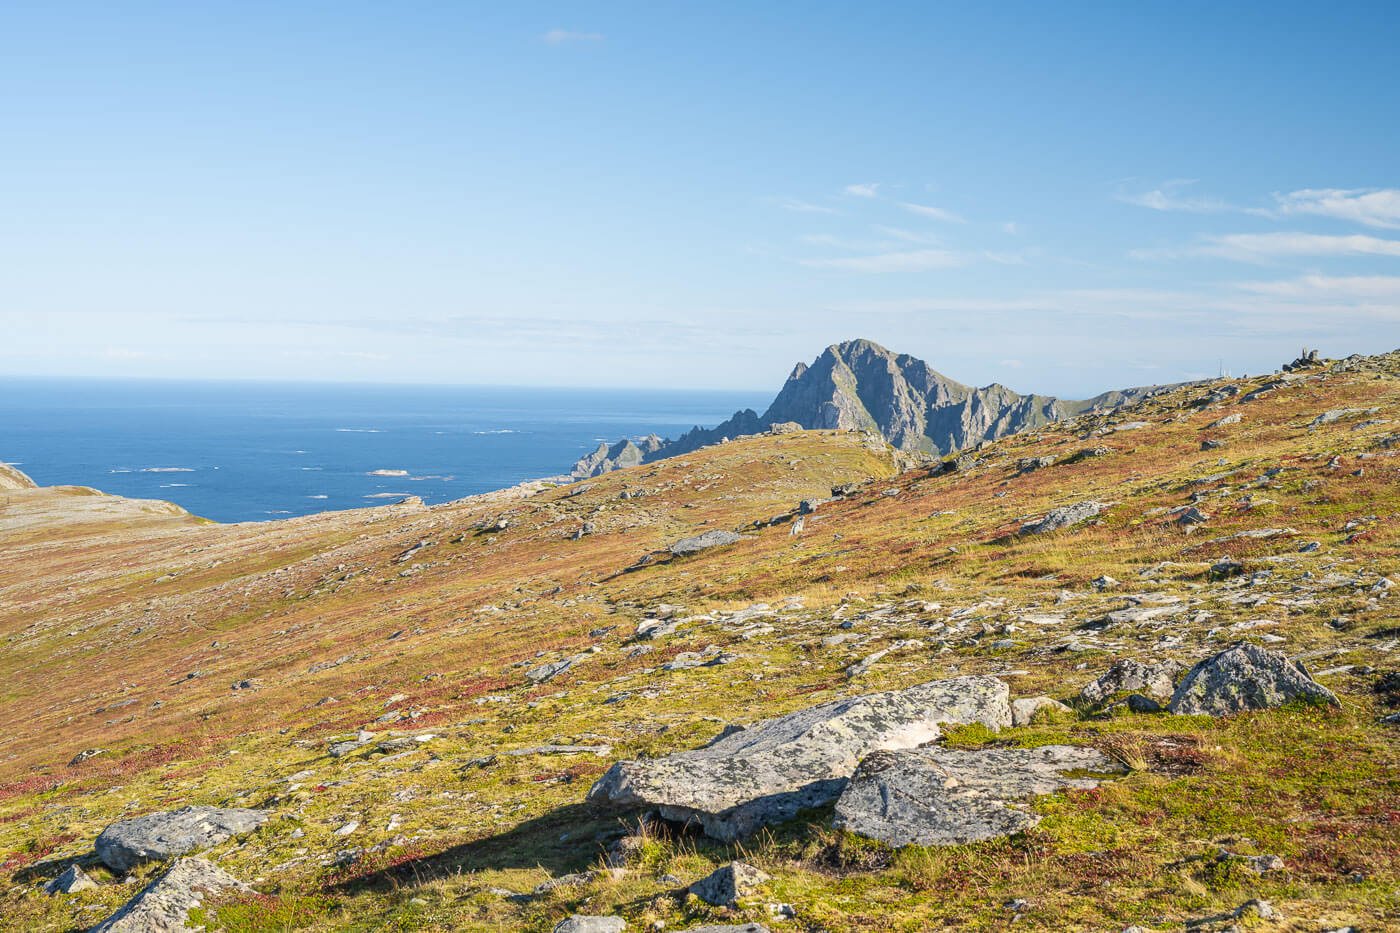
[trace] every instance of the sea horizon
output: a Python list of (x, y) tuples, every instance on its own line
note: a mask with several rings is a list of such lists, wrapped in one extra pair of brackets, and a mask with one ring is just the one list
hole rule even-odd
[(0, 379), (0, 427), (5, 432), (0, 460), (14, 464), (41, 485), (82, 485), (125, 497), (169, 500), (199, 516), (221, 522), (262, 521), (385, 504), (414, 495), (433, 505), (567, 473), (575, 460), (600, 444), (655, 433), (665, 437), (728, 418), (735, 410), (767, 404), (761, 393), (680, 389), (629, 389), (168, 379), (72, 379), (48, 377), (4, 377)]

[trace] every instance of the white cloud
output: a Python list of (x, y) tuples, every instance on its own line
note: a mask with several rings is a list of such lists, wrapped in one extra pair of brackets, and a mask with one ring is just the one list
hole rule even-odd
[(1384, 189), (1305, 189), (1275, 196), (1280, 214), (1311, 214), (1356, 222), (1368, 226), (1400, 230), (1400, 189), (1388, 188)]
[(559, 29), (553, 29), (543, 35), (542, 40), (548, 44), (557, 45), (575, 42), (597, 42), (605, 39), (602, 34), (594, 32), (582, 32)]
[(868, 198), (874, 198), (878, 197), (878, 193), (879, 183), (865, 183), (861, 184), (853, 184), (845, 186), (844, 193), (850, 196)]
[(1119, 190), (1114, 199), (1127, 204), (1165, 212), (1216, 213), (1232, 210), (1232, 206), (1220, 199), (1209, 197), (1193, 197), (1183, 194), (1183, 190), (1195, 184), (1195, 179), (1177, 179), (1163, 182), (1158, 188), (1143, 192), (1130, 192)]
[(967, 265), (970, 259), (967, 255), (951, 251), (938, 249), (918, 250), (886, 253), (864, 256), (801, 260), (803, 265), (815, 268), (827, 268), (866, 273), (878, 273), (901, 272), (951, 268)]
[(1208, 242), (1197, 250), (1201, 253), (1246, 261), (1257, 261), (1280, 256), (1400, 256), (1400, 241), (1391, 240), (1364, 235), (1339, 236), (1290, 232), (1259, 234), (1238, 234), (1208, 237)]
[(1001, 366), (1009, 368), (1018, 369), (1023, 367), (1024, 365), (1023, 361), (1018, 359), (1003, 359), (999, 361)]
[(910, 212), (921, 216), (952, 223), (965, 223), (964, 218), (953, 212), (938, 207), (906, 202), (901, 202), (901, 207)]
[(1287, 280), (1238, 282), (1233, 286), (1242, 291), (1291, 301), (1324, 299), (1332, 302), (1340, 299), (1366, 301), (1377, 300), (1394, 302), (1400, 307), (1400, 276), (1338, 276), (1309, 275)]
[(1014, 236), (1020, 235), (1023, 231), (1023, 227), (1015, 221), (1007, 221), (1002, 224), (1002, 230), (1007, 234)]

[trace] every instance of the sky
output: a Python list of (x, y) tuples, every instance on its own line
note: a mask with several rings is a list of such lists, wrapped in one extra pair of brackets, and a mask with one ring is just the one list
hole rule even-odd
[(1273, 370), (1306, 345), (1332, 357), (1400, 348), (1400, 3), (1258, 3), (693, 3), (79, 3), (22, 1), (0, 5), (0, 374), (776, 390), (794, 363), (839, 340), (863, 337), (921, 358), (956, 380), (1075, 397), (1123, 386)]

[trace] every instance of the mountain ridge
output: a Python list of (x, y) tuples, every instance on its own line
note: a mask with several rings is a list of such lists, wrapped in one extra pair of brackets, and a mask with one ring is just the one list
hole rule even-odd
[(726, 439), (760, 433), (777, 424), (793, 423), (808, 430), (859, 430), (877, 434), (901, 451), (944, 456), (992, 440), (1088, 412), (1130, 404), (1173, 386), (1149, 386), (1105, 392), (1086, 400), (1066, 400), (1038, 394), (1023, 395), (997, 382), (978, 388), (955, 381), (910, 354), (897, 354), (868, 339), (853, 339), (828, 346), (810, 365), (800, 361), (763, 414), (744, 408), (713, 428), (697, 426), (674, 439), (663, 440), (652, 434), (637, 444), (626, 438), (612, 445), (604, 444), (576, 462), (569, 475), (579, 479), (692, 451)]

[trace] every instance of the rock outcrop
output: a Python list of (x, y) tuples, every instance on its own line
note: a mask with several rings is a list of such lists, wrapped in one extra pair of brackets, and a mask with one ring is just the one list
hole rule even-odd
[(1099, 705), (1121, 693), (1139, 693), (1156, 700), (1169, 700), (1173, 693), (1175, 679), (1185, 666), (1173, 660), (1146, 663), (1131, 659), (1120, 659), (1112, 664), (1106, 672), (1082, 688), (1079, 696), (1086, 704)]
[(670, 553), (677, 556), (684, 556), (713, 548), (737, 543), (742, 538), (739, 534), (729, 531), (716, 529), (705, 532), (699, 535), (678, 540), (669, 546)]
[(192, 806), (173, 811), (153, 813), (109, 825), (96, 839), (94, 848), (99, 858), (114, 871), (125, 872), (145, 861), (160, 861), (203, 850), (235, 836), (253, 831), (269, 817), (265, 811), (251, 809)]
[(587, 795), (591, 803), (619, 808), (656, 807), (667, 820), (698, 823), (709, 836), (724, 840), (739, 839), (766, 825), (791, 818), (801, 809), (824, 805), (836, 799), (861, 760), (874, 751), (916, 748), (941, 736), (940, 725), (980, 723), (996, 730), (1011, 724), (1008, 687), (994, 677), (968, 676), (830, 702), (723, 734), (706, 747), (659, 758), (615, 763), (595, 784)]
[(190, 912), (202, 905), (204, 897), (232, 890), (247, 891), (252, 890), (212, 863), (200, 858), (185, 858), (178, 861), (90, 933), (160, 933), (185, 929)]
[(1069, 771), (1085, 771), (1105, 774), (1124, 770), (1095, 749), (1069, 746), (1046, 746), (1032, 749), (998, 748), (964, 751), (936, 748), (876, 752), (863, 761), (837, 803), (833, 825), (892, 846), (962, 844), (1008, 835), (1035, 826), (1039, 817), (1017, 805), (1028, 798), (1067, 788), (1088, 789), (1098, 786), (1096, 779), (1066, 776)]
[(1339, 701), (1331, 691), (1314, 681), (1303, 666), (1283, 655), (1245, 641), (1193, 666), (1176, 688), (1169, 706), (1171, 712), (1183, 715), (1226, 715), (1242, 711), (1276, 707), (1293, 700), (1302, 700), (1336, 706)]
[(780, 424), (786, 428), (860, 430), (879, 435), (899, 450), (946, 454), (972, 447), (977, 444), (1088, 412), (1113, 408), (1138, 401), (1170, 387), (1147, 387), (1108, 392), (1080, 402), (1039, 395), (1022, 395), (998, 383), (979, 388), (961, 384), (933, 370), (927, 363), (907, 354), (896, 354), (868, 340), (853, 340), (829, 346), (812, 364), (798, 363), (776, 397), (762, 415), (746, 408), (713, 428), (696, 427), (672, 440), (659, 441), (647, 450), (649, 438), (639, 447), (624, 439), (611, 447), (605, 444), (576, 463), (571, 475), (581, 478), (646, 461), (687, 453), (725, 439), (760, 433)]

